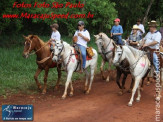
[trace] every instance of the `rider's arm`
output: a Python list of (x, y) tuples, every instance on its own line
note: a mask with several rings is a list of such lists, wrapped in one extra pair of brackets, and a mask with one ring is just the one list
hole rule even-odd
[(150, 42), (152, 43), (148, 43), (143, 46), (153, 46), (157, 44), (159, 42), (155, 41)]

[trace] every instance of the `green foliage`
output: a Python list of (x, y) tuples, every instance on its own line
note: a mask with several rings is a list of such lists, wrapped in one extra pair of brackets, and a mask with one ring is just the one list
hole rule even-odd
[[(60, 30), (61, 34), (66, 35), (71, 35), (75, 33), (76, 27), (78, 21), (81, 20), (85, 21), (87, 28), (88, 29), (93, 33), (97, 33), (100, 31), (104, 31), (104, 32), (111, 28), (111, 24), (113, 20), (117, 15), (117, 11), (114, 9), (115, 3), (111, 3), (110, 0), (93, 0), (85, 1), (87, 0), (82, 0), (81, 3), (85, 2), (85, 4), (84, 8), (68, 8), (70, 7), (64, 8), (50, 8), (52, 7), (46, 8), (19, 8), (13, 7), (15, 0), (5, 0), (7, 1), (2, 1), (0, 4), (1, 18), (3, 14), (18, 14), (20, 15), (23, 11), (23, 13), (38, 14), (52, 14), (50, 13), (59, 14), (65, 14), (69, 13), (69, 15), (74, 14), (85, 14), (86, 16), (85, 18), (76, 18), (78, 19), (71, 18), (65, 19), (61, 18), (57, 19), (44, 19), (46, 20), (38, 19), (23, 19), (25, 18), (11, 19), (8, 18), (4, 19), (2, 17), (2, 21), (0, 24), (0, 31), (4, 34), (12, 33), (14, 34), (20, 32), (27, 34), (25, 33), (32, 33), (42, 35), (46, 35), (50, 33), (50, 29), (49, 25), (55, 22), (58, 22), (60, 26)], [(22, 2), (34, 5), (35, 2), (42, 3), (45, 1), (39, 0), (23, 0), (25, 1), (18, 0), (17, 3), (22, 3)], [(89, 12), (94, 15), (93, 19), (91, 18), (86, 18)], [(74, 4), (78, 4), (79, 0), (70, 0), (72, 1), (68, 1)], [(67, 1), (63, 0), (56, 1), (65, 5)], [(50, 4), (51, 6), (53, 2), (56, 2), (53, 0), (49, 0), (45, 2)]]

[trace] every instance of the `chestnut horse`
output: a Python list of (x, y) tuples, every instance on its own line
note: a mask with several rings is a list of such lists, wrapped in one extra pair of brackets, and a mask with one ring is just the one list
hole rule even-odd
[[(38, 87), (38, 88), (40, 91), (42, 87), (38, 80), (38, 75), (42, 72), (40, 71), (45, 70), (44, 79), (44, 85), (43, 89), (42, 94), (45, 94), (46, 93), (47, 85), (47, 80), (49, 69), (50, 68), (52, 68), (57, 67), (58, 77), (57, 82), (55, 87), (57, 90), (60, 81), (61, 75), (61, 70), (60, 72), (61, 66), (62, 65), (58, 65), (58, 68), (52, 61), (52, 54), (50, 50), (50, 47), (48, 42), (46, 43), (41, 40), (38, 36), (34, 35), (29, 35), (26, 37), (27, 36), (23, 36), (25, 40), (24, 50), (23, 53), (23, 57), (28, 58), (28, 56), (32, 54), (36, 54), (37, 58), (36, 57), (36, 62), (38, 66), (38, 67), (34, 76), (34, 78)], [(34, 50), (35, 51), (34, 53), (30, 53)]]

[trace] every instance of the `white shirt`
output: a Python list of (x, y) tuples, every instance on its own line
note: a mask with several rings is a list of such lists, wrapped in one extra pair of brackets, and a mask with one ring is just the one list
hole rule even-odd
[(53, 39), (59, 41), (61, 40), (61, 36), (59, 32), (58, 31), (54, 32), (53, 30), (51, 37), (51, 39)]
[(88, 31), (84, 29), (83, 31), (77, 30), (74, 35), (75, 36), (77, 36), (78, 40), (77, 39), (77, 44), (79, 44), (85, 47), (87, 47), (87, 41), (82, 38), (83, 37), (78, 36), (78, 33), (80, 33), (85, 37), (87, 37), (90, 41), (90, 35)]
[(161, 33), (158, 31), (154, 32), (155, 33), (148, 32), (144, 39), (145, 40), (145, 44), (152, 43), (150, 42), (157, 41), (158, 43), (157, 44), (153, 46), (149, 46), (150, 48), (155, 49), (159, 49), (159, 45), (161, 40)]
[[(142, 24), (137, 25), (136, 23), (137, 27), (138, 25), (139, 29), (141, 29), (143, 32), (143, 33), (139, 30), (137, 32), (138, 35), (142, 36), (145, 32), (144, 25)], [(131, 33), (132, 35), (132, 30)]]

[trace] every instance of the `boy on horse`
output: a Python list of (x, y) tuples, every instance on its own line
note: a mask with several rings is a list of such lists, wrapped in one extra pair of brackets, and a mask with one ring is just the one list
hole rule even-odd
[(78, 47), (79, 47), (81, 52), (82, 58), (82, 68), (83, 68), (80, 72), (84, 72), (83, 71), (84, 68), (85, 70), (86, 62), (86, 54), (87, 42), (91, 41), (90, 40), (90, 35), (88, 31), (84, 28), (85, 26), (84, 22), (83, 21), (79, 21), (78, 24), (78, 30), (75, 32), (74, 37), (77, 37), (77, 42), (76, 42)]
[(53, 32), (52, 33), (50, 41), (51, 41), (51, 49), (53, 52), (54, 48), (55, 44), (54, 46), (56, 40), (60, 41), (61, 40), (61, 36), (58, 30), (59, 26), (57, 23), (53, 23), (55, 24), (50, 25), (52, 29)]
[(151, 21), (149, 24), (149, 31), (143, 40), (143, 46), (142, 46), (143, 48), (148, 47), (149, 47), (152, 53), (152, 56), (150, 57), (153, 57), (153, 64), (155, 68), (155, 69), (158, 73), (159, 69), (158, 62), (158, 57), (156, 53), (159, 52), (159, 47), (161, 39), (161, 33), (158, 31), (157, 30), (156, 26), (157, 27), (156, 21)]
[(115, 25), (112, 27), (111, 32), (111, 37), (114, 38), (112, 39), (117, 41), (116, 44), (121, 45), (123, 45), (122, 39), (123, 29), (121, 25), (119, 25), (120, 21), (119, 17), (118, 19), (117, 17), (114, 21)]
[(137, 32), (139, 31), (139, 27), (136, 25), (134, 25), (132, 29), (132, 34), (130, 34), (128, 41), (129, 39), (129, 45), (135, 47), (133, 48), (138, 48), (139, 41), (141, 40), (141, 39)]

